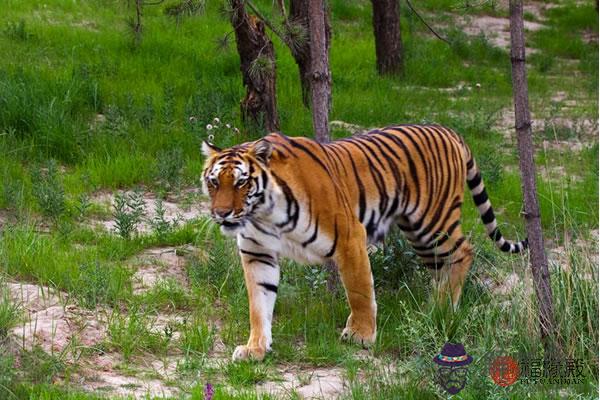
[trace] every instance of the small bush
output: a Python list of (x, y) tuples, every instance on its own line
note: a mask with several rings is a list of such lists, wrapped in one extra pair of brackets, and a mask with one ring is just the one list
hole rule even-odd
[(142, 222), (142, 218), (145, 214), (145, 204), (142, 193), (136, 192), (131, 192), (129, 193), (119, 193), (115, 196), (113, 208), (114, 208), (113, 216), (115, 220), (115, 231), (124, 239), (130, 239), (132, 235), (137, 232), (138, 225)]
[(370, 258), (373, 274), (375, 281), (375, 286), (379, 288), (394, 288), (396, 289), (406, 282), (422, 282), (423, 275), (426, 274), (420, 260), (407, 240), (398, 229), (395, 229), (389, 233), (382, 248), (373, 253)]
[(104, 113), (105, 119), (101, 126), (101, 130), (106, 133), (117, 136), (123, 136), (127, 134), (128, 126), (129, 128), (128, 122), (122, 110), (118, 106), (114, 105), (109, 105)]
[(65, 198), (63, 185), (56, 161), (50, 160), (44, 167), (40, 167), (33, 172), (32, 177), (32, 193), (43, 215), (56, 221), (65, 212)]
[(170, 222), (166, 217), (166, 210), (164, 207), (163, 200), (159, 198), (155, 202), (155, 216), (149, 220), (150, 225), (154, 233), (162, 240), (179, 225), (178, 218)]
[(26, 27), (26, 23), (24, 19), (21, 19), (17, 22), (9, 21), (3, 31), (4, 35), (12, 39), (24, 41), (32, 37), (32, 34), (28, 31)]

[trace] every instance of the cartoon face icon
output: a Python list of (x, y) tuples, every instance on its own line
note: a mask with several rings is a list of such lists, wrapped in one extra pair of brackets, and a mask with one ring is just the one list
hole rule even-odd
[(458, 393), (465, 387), (467, 380), (467, 367), (473, 360), (471, 356), (467, 354), (462, 344), (456, 343), (446, 343), (438, 355), (433, 358), (434, 362), (439, 365), (436, 375), (436, 380), (444, 390), (453, 395)]
[(453, 367), (439, 366), (437, 373), (437, 383), (449, 393), (453, 395), (458, 393), (465, 387), (467, 380), (467, 373), (468, 371), (466, 366), (462, 367)]

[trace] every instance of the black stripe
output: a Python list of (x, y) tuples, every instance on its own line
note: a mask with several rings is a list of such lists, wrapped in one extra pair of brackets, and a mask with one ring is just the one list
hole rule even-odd
[(444, 266), (445, 262), (439, 262), (441, 263), (435, 262), (426, 262), (428, 263), (424, 263), (424, 264), (427, 268), (432, 269), (438, 270), (442, 268)]
[(279, 236), (276, 234), (268, 231), (262, 227), (258, 224), (251, 220), (250, 221), (250, 222), (253, 226), (255, 228), (262, 233), (279, 239)]
[(327, 173), (331, 178), (331, 175), (329, 170), (325, 164), (313, 153), (315, 152), (311, 150), (302, 144), (297, 141), (299, 140), (295, 140), (285, 137), (292, 146), (301, 150), (307, 154), (309, 156), (323, 168)]
[(309, 239), (302, 243), (302, 246), (305, 247), (309, 244), (315, 241), (317, 237), (318, 231), (318, 221), (319, 219), (317, 215), (314, 231), (313, 233)]
[(502, 235), (497, 226), (488, 236), (494, 241), (499, 241), (502, 237)]
[[(424, 245), (420, 246), (413, 245), (414, 250), (424, 250), (432, 246), (439, 247), (445, 243), (452, 235), (454, 231), (460, 224), (460, 220), (458, 218), (449, 227), (446, 232), (439, 231), (432, 235), (433, 240)], [(435, 239), (439, 237), (439, 239)]]
[[(385, 191), (385, 184), (384, 179), (378, 168), (374, 165), (369, 156), (362, 147), (366, 146), (368, 150), (370, 148), (362, 142), (350, 139), (341, 139), (346, 143), (354, 145), (362, 154), (367, 162), (369, 166), (369, 172), (378, 191), (379, 195), (379, 206), (380, 214), (383, 214), (387, 207), (388, 197)], [(381, 162), (378, 160), (379, 164)]]
[(369, 221), (366, 225), (366, 233), (368, 238), (371, 239), (373, 238), (373, 234), (375, 233), (377, 224), (375, 222), (375, 217), (376, 213), (375, 210), (372, 210), (371, 215)]
[(396, 225), (404, 232), (409, 232), (414, 230), (409, 226), (403, 225), (399, 223)]
[(467, 170), (471, 170), (472, 169), (474, 165), (474, 161), (472, 157), (471, 157), (467, 163)]
[(262, 282), (257, 284), (263, 287), (269, 291), (276, 293), (278, 292), (278, 287), (279, 286), (271, 284)]
[[(432, 180), (427, 178), (431, 172), (428, 169), (428, 163), (426, 157), (423, 152), (421, 147), (423, 143), (417, 143), (414, 138), (416, 132), (411, 130), (407, 130), (404, 128), (418, 128), (415, 126), (409, 126), (405, 127), (399, 127), (398, 132), (402, 133), (405, 138), (411, 142), (414, 148), (419, 156), (425, 174), (424, 178), (428, 185), (428, 188), (431, 188)], [(406, 213), (406, 217), (412, 215), (419, 207), (421, 205), (418, 199), (412, 210)], [(417, 180), (413, 182), (417, 192), (420, 193), (419, 182), (421, 181)], [(427, 209), (429, 209), (429, 205), (431, 202), (431, 198), (430, 196)], [(426, 216), (426, 213), (422, 214)]]
[[(404, 153), (405, 158), (408, 162), (409, 167), (409, 171), (415, 185), (415, 194), (416, 198), (415, 200), (413, 209), (407, 213), (407, 217), (411, 215), (415, 212), (419, 205), (420, 201), (421, 194), (418, 186), (419, 178), (416, 166), (411, 154), (405, 144), (397, 134), (393, 134), (389, 132), (381, 132), (381, 135), (391, 140), (399, 146)], [(409, 201), (408, 196), (406, 196), (406, 206)], [(402, 133), (402, 132), (396, 129), (396, 132)]]
[(441, 259), (446, 258), (451, 255), (462, 245), (466, 238), (462, 237), (456, 241), (456, 242), (452, 249), (448, 251), (443, 253), (433, 254), (430, 255), (426, 253), (427, 250), (430, 251), (434, 249), (436, 247), (432, 247), (428, 249), (416, 251), (419, 256), (424, 257), (435, 257)]
[(471, 180), (467, 180), (467, 183), (470, 190), (472, 190), (476, 188), (481, 182), (481, 177), (480, 173), (477, 173)]
[(338, 234), (338, 230), (337, 221), (336, 219), (334, 226), (334, 241), (332, 246), (330, 250), (325, 256), (326, 257), (331, 257), (335, 252), (337, 246)]
[[(381, 138), (377, 136), (373, 136), (368, 139), (376, 144), (379, 150), (386, 160), (389, 166), (393, 176), (396, 183), (395, 194), (394, 200), (391, 206), (387, 212), (385, 217), (389, 217), (393, 215), (398, 208), (399, 202), (399, 196), (400, 188), (402, 184), (402, 179), (397, 165), (391, 157), (390, 154), (394, 156), (398, 159), (398, 155), (394, 153), (391, 147)], [(388, 152), (384, 151), (381, 146), (385, 147)], [(381, 219), (385, 216), (382, 214)]]
[[(456, 209), (462, 207), (462, 202), (458, 201), (456, 196), (454, 202), (451, 207), (446, 208), (444, 205), (440, 206), (436, 211), (435, 215), (431, 219), (431, 220), (421, 231), (417, 236), (419, 240), (426, 236), (436, 226), (437, 222), (442, 221), (442, 225), (446, 223), (445, 221), (449, 218), (452, 212)], [(443, 209), (446, 209), (445, 215), (442, 217), (439, 215)]]
[(483, 214), (481, 216), (483, 223), (487, 225), (495, 220), (494, 211), (493, 213), (493, 208), (490, 206), (487, 211)]
[(500, 250), (504, 252), (508, 252), (510, 251), (512, 246), (511, 245), (508, 241), (505, 241), (503, 245), (500, 248)]
[[(298, 156), (293, 150), (283, 143), (274, 143), (274, 145), (283, 147), (283, 148), (293, 156), (296, 158), (298, 158)], [(281, 136), (283, 136), (282, 134)]]
[[(436, 194), (439, 199), (438, 204), (432, 217), (429, 215), (434, 203), (431, 196), (430, 197), (427, 206), (419, 220), (414, 223), (415, 230), (420, 230), (422, 225), (426, 218), (430, 218), (429, 222), (421, 231), (416, 238), (420, 239), (427, 235), (434, 227), (438, 222), (442, 221), (442, 224), (454, 209), (461, 206), (460, 202), (454, 204), (450, 209), (445, 212), (446, 216), (442, 219), (441, 214), (445, 208), (445, 202), (449, 194), (453, 176), (452, 169), (449, 163), (448, 156), (448, 149), (445, 141), (443, 137), (440, 138), (443, 148), (442, 152), (439, 149), (436, 137), (432, 135), (432, 139), (438, 152), (434, 154), (444, 155), (443, 159), (437, 159), (435, 164), (442, 166), (444, 160), (446, 163), (446, 168), (447, 173), (446, 178), (441, 181), (441, 185), (443, 186), (443, 194)], [(433, 192), (432, 181), (431, 177), (428, 180), (428, 189), (431, 194)], [(437, 169), (434, 164), (434, 168), (431, 168), (431, 176), (435, 177), (436, 175)], [(425, 135), (427, 133), (432, 134), (428, 131), (425, 131)], [(431, 157), (435, 157), (432, 153)]]
[(481, 193), (477, 194), (478, 195), (473, 195), (473, 199), (476, 206), (479, 206), (483, 204), (488, 200), (488, 196), (486, 192), (485, 188), (484, 188)]
[(277, 227), (281, 228), (291, 223), (291, 226), (284, 231), (285, 233), (290, 232), (295, 229), (298, 222), (299, 216), (300, 208), (296, 199), (290, 187), (286, 184), (284, 180), (277, 176), (275, 173), (271, 172), (271, 174), (277, 183), (282, 189), (286, 198), (287, 204), (287, 219), (283, 222), (275, 224)]
[[(409, 171), (413, 180), (417, 186), (418, 180), (418, 175), (416, 167), (413, 159), (406, 146), (398, 136), (389, 132), (381, 131), (377, 133), (385, 138), (390, 140), (396, 144), (403, 151), (404, 155), (404, 159), (408, 161)], [(403, 190), (404, 199), (402, 207), (403, 211), (404, 211), (409, 202), (410, 193), (409, 192), (406, 184), (405, 183)], [(413, 211), (415, 210), (419, 202), (421, 194), (416, 185), (415, 196), (416, 196), (415, 203), (415, 207)]]
[(364, 217), (366, 210), (366, 201), (365, 188), (357, 170), (356, 165), (353, 159), (352, 155), (349, 150), (342, 146), (341, 148), (347, 155), (350, 162), (352, 166), (358, 188), (359, 192), (359, 220), (362, 224)]
[(259, 258), (252, 258), (247, 260), (248, 263), (262, 263), (267, 265), (273, 268), (277, 268), (277, 265), (273, 262), (269, 261)]
[(243, 249), (240, 249), (240, 252), (243, 254), (255, 257), (262, 258), (269, 258), (267, 259), (275, 260), (275, 258), (271, 255), (266, 253), (254, 252)]
[(250, 241), (257, 245), (261, 246), (262, 244), (260, 242), (253, 238), (247, 236), (243, 234), (240, 234), (243, 239)]
[(450, 265), (459, 263), (463, 261), (465, 257), (461, 257), (461, 258), (456, 260), (452, 260), (450, 263)]

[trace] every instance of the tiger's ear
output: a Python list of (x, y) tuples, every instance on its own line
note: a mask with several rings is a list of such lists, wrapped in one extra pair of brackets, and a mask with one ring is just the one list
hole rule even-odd
[(203, 139), (202, 146), (202, 152), (205, 157), (210, 157), (222, 151), (221, 150), (221, 149), (214, 145), (204, 140)]
[(261, 139), (254, 144), (251, 149), (251, 154), (259, 161), (267, 165), (268, 165), (272, 151), (272, 145), (268, 140)]

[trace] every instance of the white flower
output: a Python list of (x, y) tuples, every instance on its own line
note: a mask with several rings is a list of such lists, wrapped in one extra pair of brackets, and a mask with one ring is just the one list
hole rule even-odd
[(219, 124), (220, 123), (220, 119), (216, 117), (213, 119), (213, 123), (215, 124)]
[(239, 133), (239, 129), (237, 128), (235, 128), (233, 129), (234, 133), (238, 134)]
[(480, 83), (476, 83), (476, 85), (475, 85), (477, 89), (481, 88), (481, 84)]
[(231, 128), (231, 125), (230, 124), (226, 124), (226, 128), (229, 128), (227, 129)]
[(213, 125), (209, 124), (207, 124), (206, 127), (206, 129), (210, 131), (211, 130), (213, 129)]
[(189, 118), (189, 122), (191, 123), (195, 123), (196, 121), (196, 117), (194, 116), (190, 116)]
[(212, 135), (208, 135), (208, 141), (212, 143), (214, 140), (214, 135), (210, 134)]

